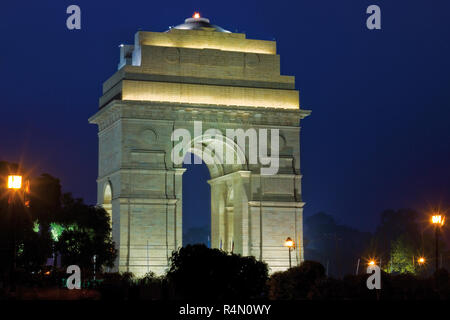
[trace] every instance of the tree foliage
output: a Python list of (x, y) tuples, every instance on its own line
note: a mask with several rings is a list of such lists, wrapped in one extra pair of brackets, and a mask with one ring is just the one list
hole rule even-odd
[(400, 236), (394, 241), (391, 247), (391, 253), (390, 260), (388, 264), (385, 269), (389, 272), (398, 273), (415, 273), (414, 254), (414, 249), (410, 242), (406, 241), (404, 236)]
[(96, 257), (96, 268), (98, 272), (102, 266), (112, 267), (116, 256), (116, 251), (111, 236), (111, 230), (109, 214), (104, 209), (99, 207), (86, 205), (81, 199), (75, 199), (69, 194), (64, 194), (62, 208), (60, 216), (56, 220), (62, 226), (63, 230), (59, 237), (55, 247), (57, 251), (61, 254), (62, 264), (67, 265), (76, 264), (83, 268), (92, 269), (94, 254)]
[(313, 293), (313, 288), (318, 285), (319, 282), (325, 280), (325, 267), (318, 262), (312, 261), (305, 261), (299, 266), (293, 267), (283, 272), (277, 272), (272, 275), (268, 283), (269, 285), (269, 298), (276, 300), (308, 299)]
[(264, 262), (258, 261), (252, 256), (244, 257), (234, 254), (229, 254), (218, 249), (210, 249), (203, 245), (189, 245), (173, 252), (170, 263), (170, 268), (167, 274), (168, 279), (175, 291), (175, 296), (179, 298), (201, 299), (212, 300), (259, 298), (264, 291), (268, 275), (268, 270), (267, 266)]
[(92, 259), (95, 254), (97, 271), (103, 266), (112, 266), (117, 253), (111, 238), (111, 228), (109, 216), (105, 210), (101, 208), (84, 204), (82, 199), (74, 199), (70, 193), (62, 194), (60, 180), (46, 173), (30, 180), (30, 190), (28, 206), (26, 206), (24, 200), (10, 202), (10, 192), (6, 188), (6, 178), (9, 174), (18, 172), (20, 166), (0, 161), (0, 177), (2, 181), (0, 188), (0, 271), (7, 271), (12, 264), (13, 250), (13, 240), (15, 240), (17, 251), (16, 255), (17, 267), (23, 269), (27, 272), (38, 271), (42, 269), (48, 258), (55, 254), (61, 255), (63, 265), (76, 264), (82, 267), (92, 269)]
[(305, 259), (319, 262), (325, 266), (328, 264), (329, 270), (329, 274), (336, 277), (355, 272), (357, 260), (363, 253), (366, 245), (370, 240), (371, 236), (370, 232), (362, 232), (353, 228), (338, 223), (331, 215), (321, 212), (305, 218), (304, 225)]

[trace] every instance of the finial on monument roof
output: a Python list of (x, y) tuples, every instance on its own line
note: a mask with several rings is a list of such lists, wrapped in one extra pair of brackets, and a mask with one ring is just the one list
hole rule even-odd
[(229, 33), (230, 32), (216, 25), (211, 24), (209, 19), (202, 17), (200, 13), (197, 11), (195, 11), (192, 16), (192, 17), (185, 19), (185, 22), (170, 29), (198, 30), (203, 30), (221, 32)]

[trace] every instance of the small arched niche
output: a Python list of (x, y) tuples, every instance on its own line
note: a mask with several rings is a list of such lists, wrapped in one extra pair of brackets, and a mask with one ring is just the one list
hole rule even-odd
[(107, 182), (104, 189), (103, 202), (102, 206), (107, 212), (109, 216), (111, 227), (112, 225), (112, 188), (110, 182)]

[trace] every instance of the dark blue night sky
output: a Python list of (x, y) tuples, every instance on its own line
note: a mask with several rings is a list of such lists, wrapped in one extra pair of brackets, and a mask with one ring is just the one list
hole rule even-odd
[[(56, 1), (10, 1), (3, 3), (0, 13), (1, 47), (0, 54), (1, 90), (0, 141), (0, 159), (23, 163), (37, 174), (47, 172), (61, 179), (65, 191), (70, 191), (94, 205), (96, 199), (97, 157), (97, 128), (86, 120), (97, 111), (102, 82), (115, 72), (119, 61), (119, 43), (133, 43), (135, 31), (166, 31), (169, 26), (181, 23), (195, 11), (199, 11), (213, 23), (232, 31), (246, 32), (248, 38), (277, 40), (283, 75), (295, 75), (302, 107), (313, 112), (302, 124), (302, 150), (303, 190), (306, 216), (321, 211), (334, 215), (340, 222), (371, 231), (378, 221), (378, 215), (383, 209), (409, 207), (423, 211), (434, 205), (450, 208), (450, 2), (445, 0), (356, 1), (352, 0), (279, 1), (113, 1), (60, 0)], [(82, 12), (82, 30), (70, 32), (66, 27), (66, 7), (72, 4), (80, 5)], [(382, 13), (382, 30), (371, 31), (366, 28), (366, 8), (372, 4), (380, 5)], [(187, 174), (186, 185), (194, 188), (199, 183), (204, 186), (200, 194), (190, 193), (186, 196), (209, 200), (206, 183), (207, 170), (198, 169), (202, 175)], [(205, 224), (205, 216), (193, 209), (196, 199), (187, 200), (191, 224)]]

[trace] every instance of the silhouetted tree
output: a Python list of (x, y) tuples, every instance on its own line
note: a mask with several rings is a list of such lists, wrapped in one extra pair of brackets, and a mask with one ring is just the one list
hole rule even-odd
[(22, 168), (17, 164), (0, 161), (0, 273), (9, 273), (12, 269), (14, 258), (18, 268), (23, 268), (21, 264), (24, 250), (24, 246), (29, 238), (27, 236), (32, 228), (32, 219), (29, 211), (24, 202), (24, 197), (20, 195), (22, 191), (12, 191), (7, 189), (7, 180), (9, 174), (15, 174), (19, 173), (23, 175), (23, 180), (28, 179)]
[[(31, 251), (29, 257), (35, 258), (29, 262), (36, 266), (44, 264), (48, 257), (52, 256), (56, 256), (55, 249), (55, 240), (52, 236), (51, 223), (57, 220), (61, 213), (61, 202), (62, 198), (60, 180), (48, 174), (42, 174), (42, 175), (31, 180), (31, 188), (29, 209), (34, 223), (38, 229), (37, 235), (30, 235), (31, 238), (35, 238), (37, 244), (39, 242), (39, 248), (37, 251), (41, 255), (32, 255)], [(30, 244), (30, 250), (36, 246), (31, 243)], [(36, 260), (39, 256), (41, 261)]]
[(189, 245), (173, 252), (170, 262), (170, 268), (167, 274), (167, 278), (175, 293), (175, 298), (203, 299), (210, 300), (237, 299), (260, 298), (263, 294), (268, 276), (268, 270), (267, 266), (264, 262), (258, 261), (252, 256), (244, 257), (234, 254), (229, 254), (218, 249), (210, 249), (203, 245)]
[(317, 262), (313, 261), (305, 261), (299, 266), (294, 267), (282, 272), (277, 272), (272, 275), (268, 283), (269, 289), (269, 298), (275, 300), (289, 300), (308, 299), (315, 295), (317, 295), (316, 288), (320, 283), (321, 281), (326, 280), (324, 266)]
[(336, 278), (346, 274), (353, 274), (356, 268), (357, 260), (363, 253), (371, 237), (370, 232), (363, 232), (347, 226), (338, 224), (332, 216), (321, 212), (305, 218), (304, 223), (305, 251), (305, 259), (320, 262), (325, 266), (329, 265), (329, 275), (334, 275)]
[[(8, 204), (9, 192), (6, 188), (6, 181), (8, 174), (18, 173), (19, 165), (0, 161), (0, 272), (4, 273), (10, 270), (12, 265), (13, 249), (12, 243), (15, 237), (17, 251), (16, 255), (17, 268), (28, 273), (42, 270), (47, 259), (56, 250), (61, 251), (64, 264), (77, 264), (83, 267), (91, 267), (93, 255), (97, 256), (97, 270), (104, 266), (112, 266), (116, 253), (111, 237), (111, 228), (108, 214), (101, 208), (85, 205), (81, 199), (75, 199), (69, 194), (62, 195), (60, 181), (47, 173), (30, 180), (30, 192), (26, 206), (22, 198), (21, 203)], [(20, 172), (24, 174), (23, 167)]]
[(39, 223), (40, 232), (41, 234), (50, 233), (50, 223), (56, 221), (61, 211), (61, 187), (59, 179), (55, 178), (48, 174), (43, 174), (36, 178), (31, 180), (30, 212), (31, 212), (33, 220)]

